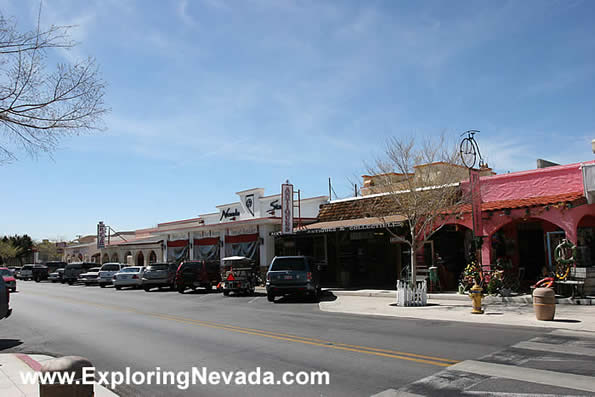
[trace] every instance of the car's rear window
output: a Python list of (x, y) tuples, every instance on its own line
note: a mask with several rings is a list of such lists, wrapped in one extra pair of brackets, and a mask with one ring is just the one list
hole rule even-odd
[(278, 258), (274, 260), (271, 266), (271, 271), (306, 271), (306, 264), (304, 259), (300, 258)]
[(12, 272), (10, 270), (6, 269), (0, 269), (0, 275), (3, 276), (12, 276)]
[(101, 267), (101, 270), (106, 271), (115, 271), (120, 270), (120, 266), (119, 265), (111, 264), (106, 264)]
[(152, 265), (147, 268), (147, 270), (167, 270), (169, 267), (169, 265), (165, 264), (160, 264), (156, 265)]
[(139, 272), (140, 268), (141, 267), (129, 267), (122, 269), (121, 272)]

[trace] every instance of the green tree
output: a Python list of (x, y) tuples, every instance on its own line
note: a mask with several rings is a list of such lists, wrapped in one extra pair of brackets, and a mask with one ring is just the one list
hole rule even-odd
[(0, 264), (8, 264), (11, 260), (15, 260), (21, 253), (21, 249), (10, 242), (10, 240), (5, 237), (0, 242)]
[(61, 256), (58, 254), (58, 250), (56, 246), (56, 243), (48, 240), (44, 240), (35, 244), (35, 247), (38, 253), (40, 261), (44, 262), (56, 260), (60, 260)]

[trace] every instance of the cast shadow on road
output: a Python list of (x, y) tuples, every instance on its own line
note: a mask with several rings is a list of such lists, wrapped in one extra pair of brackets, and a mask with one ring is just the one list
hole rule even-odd
[(305, 296), (295, 295), (289, 295), (281, 297), (276, 299), (274, 303), (279, 304), (318, 304), (318, 302), (334, 301), (338, 298), (330, 291), (322, 291), (319, 300), (314, 300), (311, 298)]
[(553, 319), (552, 322), (570, 323), (579, 323), (583, 322), (581, 320), (569, 319)]
[(12, 348), (21, 345), (23, 342), (21, 340), (13, 339), (0, 339), (0, 351)]
[(266, 296), (266, 293), (260, 292), (255, 292), (255, 293), (251, 295), (239, 294), (231, 293), (227, 296), (225, 297), (232, 298), (238, 298), (257, 297), (262, 297)]

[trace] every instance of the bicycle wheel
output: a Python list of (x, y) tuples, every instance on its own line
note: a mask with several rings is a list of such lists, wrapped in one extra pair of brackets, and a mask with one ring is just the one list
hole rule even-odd
[(468, 168), (473, 168), (476, 162), (477, 158), (477, 151), (475, 141), (471, 138), (467, 137), (462, 140), (460, 146), (460, 153), (461, 159), (464, 165)]

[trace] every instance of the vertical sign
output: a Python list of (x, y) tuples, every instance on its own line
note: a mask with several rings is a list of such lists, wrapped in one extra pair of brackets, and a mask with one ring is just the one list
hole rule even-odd
[(100, 249), (105, 248), (105, 240), (106, 228), (103, 222), (101, 221), (100, 221), (97, 226), (97, 249)]
[(482, 212), (481, 205), (482, 201), (481, 197), (480, 180), (480, 173), (478, 169), (469, 169), (470, 176), (471, 198), (472, 206), (473, 232), (475, 236), (481, 236), (483, 232), (482, 227)]
[(282, 234), (289, 234), (293, 233), (293, 185), (288, 183), (281, 185), (282, 201), (282, 228), (281, 230)]

